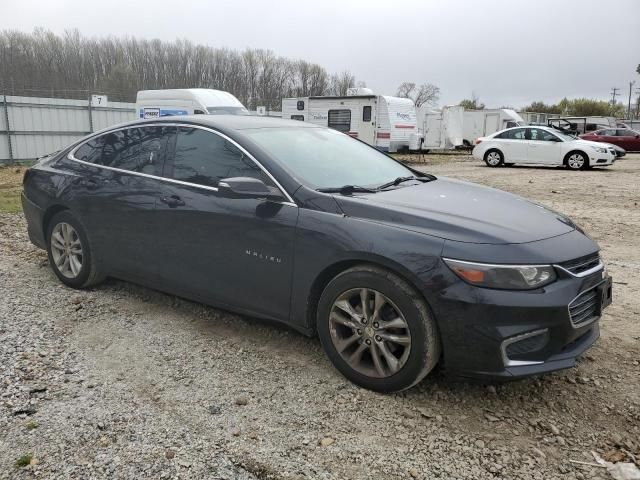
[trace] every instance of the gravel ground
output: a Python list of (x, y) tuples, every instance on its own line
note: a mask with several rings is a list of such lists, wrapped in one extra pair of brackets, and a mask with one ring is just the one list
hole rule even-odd
[(462, 155), (430, 155), (420, 167), (434, 173), (475, 181), (527, 196), (568, 214), (589, 231), (599, 243), (615, 281), (614, 302), (602, 320), (602, 337), (573, 370), (502, 385), (479, 385), (456, 382), (436, 372), (410, 391), (387, 396), (359, 389), (341, 377), (325, 357), (317, 339), (308, 339), (280, 326), (242, 317), (113, 279), (89, 291), (75, 291), (62, 286), (48, 267), (46, 255), (29, 244), (21, 214), (0, 214), (0, 478), (82, 478), (361, 479), (440, 478), (463, 479), (561, 479), (611, 478), (605, 469), (594, 465), (592, 450), (611, 462), (640, 460), (640, 302), (638, 298), (640, 262), (640, 155), (630, 155), (609, 170), (575, 173), (553, 168), (486, 168)]

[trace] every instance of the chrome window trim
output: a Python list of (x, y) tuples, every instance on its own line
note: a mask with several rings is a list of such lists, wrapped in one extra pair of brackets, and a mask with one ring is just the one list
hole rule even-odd
[(544, 334), (544, 333), (548, 332), (548, 327), (543, 329), (536, 330), (518, 335), (505, 339), (501, 344), (501, 350), (503, 362), (505, 367), (521, 366), (525, 366), (543, 364), (545, 361), (534, 361), (512, 360), (507, 356), (506, 349), (509, 345), (527, 338)]
[(298, 206), (289, 194), (268, 170), (252, 155), (247, 150), (234, 140), (226, 135), (213, 129), (199, 125), (181, 123), (177, 122), (161, 122), (159, 123), (149, 123), (138, 125), (131, 125), (118, 127), (92, 136), (74, 147), (67, 156), (68, 159), (83, 164), (99, 168), (168, 182), (186, 186), (194, 187), (210, 191), (218, 192), (219, 188), (179, 180), (171, 178), (131, 171), (103, 165), (96, 164), (77, 159), (74, 155), (78, 149), (90, 141), (110, 133), (135, 128), (166, 126), (173, 127), (177, 127), (196, 128), (210, 132), (223, 138), (233, 144), (249, 158), (271, 179), (287, 200), (282, 202), (274, 202), (284, 205), (297, 207)]

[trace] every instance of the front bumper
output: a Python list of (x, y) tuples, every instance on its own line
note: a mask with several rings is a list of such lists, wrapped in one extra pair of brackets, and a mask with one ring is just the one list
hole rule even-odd
[[(455, 376), (493, 381), (508, 380), (574, 367), (576, 358), (589, 348), (599, 337), (599, 321), (603, 310), (611, 301), (611, 279), (602, 269), (585, 277), (577, 277), (567, 272), (559, 271), (557, 281), (541, 289), (530, 291), (502, 291), (476, 287), (460, 281), (443, 290), (435, 308), (443, 346), (445, 371)], [(586, 317), (582, 312), (585, 308), (582, 304), (585, 299), (589, 301), (583, 305), (593, 309)]]
[(589, 159), (590, 166), (609, 166), (614, 164), (618, 157), (616, 151), (613, 149), (607, 149), (607, 152), (605, 153), (596, 152), (596, 153), (590, 155), (590, 161)]

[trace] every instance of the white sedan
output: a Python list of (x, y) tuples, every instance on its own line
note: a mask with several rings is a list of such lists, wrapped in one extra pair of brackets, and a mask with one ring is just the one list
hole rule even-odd
[(531, 126), (529, 127), (516, 127), (500, 131), (488, 136), (476, 139), (472, 155), (478, 160), (482, 160), (490, 167), (514, 164), (525, 164), (565, 166), (570, 169), (575, 170), (585, 169), (594, 166), (610, 166), (616, 161), (616, 153), (612, 146), (605, 145), (601, 143), (583, 140), (570, 136), (549, 127)]

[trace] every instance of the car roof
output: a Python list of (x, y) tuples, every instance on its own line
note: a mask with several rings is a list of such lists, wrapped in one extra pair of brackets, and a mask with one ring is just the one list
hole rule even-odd
[(271, 117), (251, 115), (181, 115), (179, 116), (171, 116), (154, 119), (147, 119), (128, 122), (118, 125), (118, 127), (129, 126), (136, 126), (151, 123), (155, 124), (162, 123), (188, 123), (210, 127), (221, 131), (230, 130), (239, 130), (269, 128), (322, 128), (316, 125), (296, 120), (288, 120), (275, 117)]

